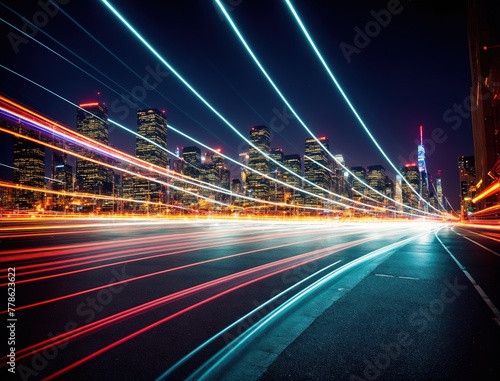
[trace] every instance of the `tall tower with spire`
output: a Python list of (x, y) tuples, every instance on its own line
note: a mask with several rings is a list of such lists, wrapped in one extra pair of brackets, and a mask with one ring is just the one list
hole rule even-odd
[[(420, 173), (421, 185), (420, 187), (421, 191), (421, 195), (424, 200), (427, 201), (429, 200), (429, 185), (427, 172), (425, 160), (425, 148), (423, 144), (423, 127), (424, 126), (420, 125), (420, 143), (417, 150), (418, 156), (418, 169)], [(424, 202), (422, 206), (425, 211), (428, 211), (428, 204)]]

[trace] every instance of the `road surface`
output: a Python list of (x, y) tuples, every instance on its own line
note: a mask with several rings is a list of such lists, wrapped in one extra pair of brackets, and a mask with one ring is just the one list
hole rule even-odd
[(10, 292), (13, 303), (1, 311), (12, 345), (4, 345), (0, 371), (14, 380), (182, 380), (186, 379), (269, 380), (380, 380), (389, 379), (437, 380), (498, 379), (500, 351), (499, 230), (429, 222), (370, 222), (219, 220), (146, 220), (76, 219), (62, 220), (34, 219), (23, 221), (2, 221), (0, 228), (3, 296)]

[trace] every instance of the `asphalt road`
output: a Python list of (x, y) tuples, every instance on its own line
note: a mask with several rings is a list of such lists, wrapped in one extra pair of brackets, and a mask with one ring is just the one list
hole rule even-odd
[[(182, 380), (186, 379), (271, 380), (440, 380), (499, 379), (499, 275), (500, 235), (498, 230), (431, 223), (347, 223), (314, 221), (190, 220), (77, 220), (57, 221), (37, 219), (19, 222), (0, 222), (1, 264), (4, 269), (1, 286), (6, 300), (1, 313), (11, 343), (2, 346), (0, 372), (12, 380)], [(14, 300), (9, 311), (7, 291)]]

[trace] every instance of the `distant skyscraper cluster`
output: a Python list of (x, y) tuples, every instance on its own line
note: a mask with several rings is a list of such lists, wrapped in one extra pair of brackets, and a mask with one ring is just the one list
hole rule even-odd
[[(400, 169), (403, 178), (392, 179), (381, 164), (346, 168), (343, 155), (331, 155), (329, 137), (305, 138), (303, 157), (297, 153), (285, 153), (280, 147), (272, 147), (269, 127), (262, 125), (251, 126), (248, 133), (249, 149), (239, 154), (239, 162), (243, 165), (241, 171), (231, 174), (220, 150), (202, 152), (198, 146), (176, 147), (174, 155), (167, 155), (167, 121), (164, 113), (155, 108), (137, 110), (137, 127), (135, 156), (142, 164), (119, 163), (111, 157), (96, 153), (85, 145), (76, 146), (60, 141), (53, 142), (62, 150), (52, 152), (51, 177), (45, 181), (45, 152), (40, 144), (16, 138), (14, 150), (14, 182), (36, 188), (78, 193), (72, 196), (57, 193), (43, 197), (43, 193), (26, 190), (14, 192), (13, 201), (18, 209), (42, 208), (51, 210), (93, 213), (160, 213), (170, 207), (177, 207), (181, 210), (215, 210), (222, 204), (237, 207), (252, 207), (255, 212), (285, 211), (306, 214), (322, 214), (329, 211), (358, 215), (372, 210), (357, 206), (371, 207), (381, 212), (417, 210), (427, 211), (429, 201), (432, 207), (439, 207), (442, 192), (439, 176), (435, 193), (430, 191), (425, 161), (425, 151), (422, 143), (418, 147), (418, 163), (411, 163)], [(91, 141), (108, 147), (108, 112), (104, 103), (82, 103), (76, 113), (76, 131)], [(69, 163), (67, 152), (75, 152), (75, 171)]]

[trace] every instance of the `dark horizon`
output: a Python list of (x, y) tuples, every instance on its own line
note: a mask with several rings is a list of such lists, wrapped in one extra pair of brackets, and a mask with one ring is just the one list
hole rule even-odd
[[(473, 155), (470, 113), (466, 109), (471, 80), (470, 75), (465, 2), (446, 6), (429, 5), (426, 1), (365, 1), (332, 5), (320, 1), (294, 4), (327, 62), (363, 119), (391, 160), (399, 168), (416, 160), (420, 124), (424, 126), (424, 141), (428, 174), (435, 179), (438, 169), (442, 171), (443, 191), (455, 210), (459, 209), (459, 184), (458, 157)], [(130, 92), (143, 98), (135, 102), (138, 108), (153, 107), (166, 110), (168, 123), (235, 159), (245, 143), (222, 123), (146, 50), (102, 3), (82, 4), (60, 1), (61, 10), (47, 18), (46, 24), (35, 37), (80, 66), (96, 78), (91, 78), (33, 41), (13, 45), (12, 39), (4, 38), (5, 66), (39, 83), (76, 104), (95, 100), (107, 103), (110, 117), (133, 130), (137, 129), (135, 110), (121, 95)], [(275, 125), (270, 146), (283, 148), (285, 154), (304, 154), (304, 139), (310, 137), (290, 113), (252, 61), (215, 5), (210, 2), (175, 2), (159, 6), (145, 0), (139, 4), (113, 4), (162, 56), (247, 137), (251, 125)], [(304, 38), (283, 2), (227, 2), (229, 13), (281, 91), (315, 135), (329, 137), (332, 154), (343, 154), (347, 167), (383, 165), (394, 180), (391, 167), (379, 153), (342, 99)], [(76, 122), (74, 107), (2, 68), (6, 76), (3, 93), (73, 128)], [(119, 129), (110, 126), (110, 144), (134, 155), (136, 138)], [(28, 18), (41, 10), (35, 5), (7, 2), (9, 7)], [(167, 149), (197, 145), (169, 130)], [(379, 26), (364, 47), (360, 44), (362, 32), (374, 26), (375, 21)], [(1, 163), (9, 164), (8, 138), (2, 137)], [(20, 28), (23, 24), (19, 17), (5, 9), (5, 20)], [(70, 16), (111, 51), (114, 57), (70, 20), (64, 13)], [(50, 39), (44, 32), (52, 36), (79, 56), (74, 55)], [(145, 78), (158, 86), (148, 91), (142, 84)], [(2, 22), (4, 36), (17, 32)], [(8, 176), (9, 169), (1, 166), (0, 177)], [(390, 6), (392, 11), (390, 19), (384, 19)], [(120, 62), (134, 71), (135, 75)]]

